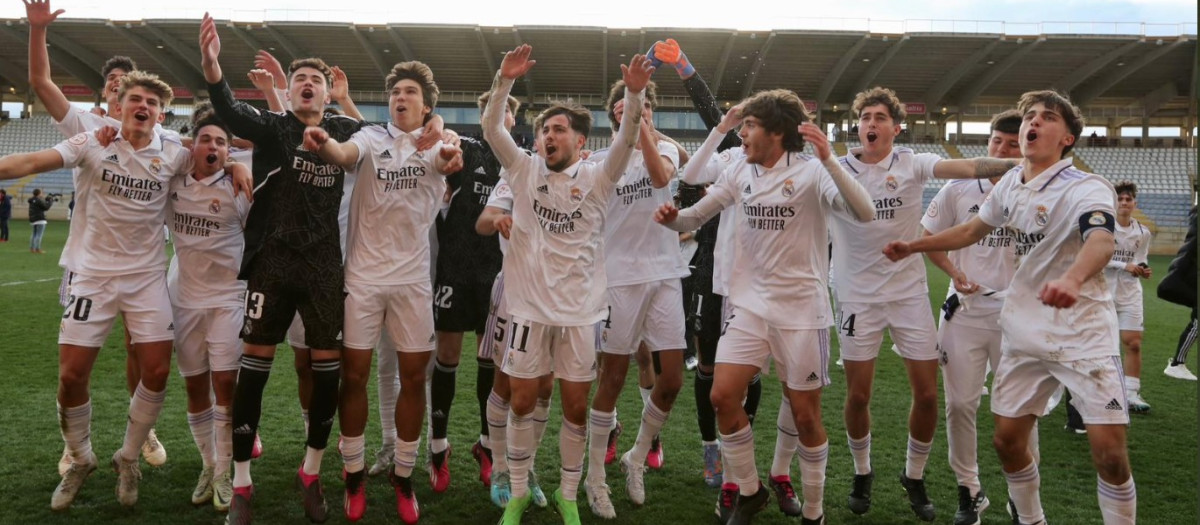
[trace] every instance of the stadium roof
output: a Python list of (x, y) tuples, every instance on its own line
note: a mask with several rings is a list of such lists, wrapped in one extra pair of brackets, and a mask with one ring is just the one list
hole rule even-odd
[[(383, 101), (382, 80), (394, 62), (417, 59), (433, 68), (446, 104), (473, 102), (474, 96), (488, 88), (503, 52), (522, 42), (532, 44), (538, 64), (513, 94), (537, 105), (553, 98), (571, 98), (589, 105), (601, 105), (610, 83), (620, 77), (619, 65), (660, 39), (675, 38), (721, 100), (735, 102), (754, 90), (779, 87), (791, 89), (826, 112), (844, 110), (857, 91), (876, 84), (893, 88), (906, 103), (924, 104), (926, 111), (956, 113), (980, 119), (1014, 103), (1019, 94), (1030, 89), (1056, 88), (1069, 91), (1095, 124), (1117, 125), (1150, 115), (1158, 125), (1184, 125), (1195, 115), (1197, 35), (1040, 34), (928, 32), (895, 34), (861, 31), (793, 30), (755, 31), (656, 28), (608, 29), (599, 27), (419, 25), (407, 24), (372, 25), (313, 22), (218, 22), (222, 39), (222, 64), (234, 88), (252, 88), (242, 72), (252, 69), (254, 51), (267, 48), (285, 63), (295, 57), (318, 56), (346, 71), (357, 100)], [(98, 68), (110, 55), (125, 54), (177, 87), (193, 92), (203, 90), (197, 41), (199, 22), (193, 19), (118, 21), (63, 18), (51, 26), (49, 38), (54, 80), (84, 100), (101, 85)], [(23, 94), (27, 89), (27, 24), (21, 19), (4, 19), (0, 31), (0, 84), (6, 92)], [(662, 106), (690, 107), (681, 83), (666, 72), (656, 75)]]

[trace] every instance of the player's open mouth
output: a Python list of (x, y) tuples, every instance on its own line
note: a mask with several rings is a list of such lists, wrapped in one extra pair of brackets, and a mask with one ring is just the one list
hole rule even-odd
[(403, 106), (399, 106), (396, 108), (396, 112), (399, 113), (404, 113), (408, 110)]
[(143, 122), (149, 119), (149, 118), (148, 114), (139, 112), (140, 113), (135, 113), (134, 116), (138, 121), (142, 121)]
[(309, 89), (305, 89), (301, 91), (301, 97), (306, 100), (311, 100), (314, 96), (313, 90)]
[(1038, 132), (1032, 130), (1028, 132), (1026, 136), (1026, 140), (1027, 144), (1032, 143), (1036, 141), (1038, 137)]
[(208, 164), (212, 165), (217, 163), (218, 157), (216, 154), (211, 153), (207, 155), (205, 159)]
[(547, 156), (550, 156), (554, 154), (557, 150), (556, 146), (550, 145), (546, 145), (545, 148), (545, 152)]
[(877, 133), (875, 132), (868, 132), (867, 134), (867, 138), (868, 142), (873, 143), (878, 137)]

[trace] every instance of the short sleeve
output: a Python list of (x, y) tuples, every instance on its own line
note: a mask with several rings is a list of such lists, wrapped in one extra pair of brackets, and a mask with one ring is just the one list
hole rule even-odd
[(1115, 228), (1115, 204), (1116, 196), (1114, 190), (1107, 183), (1092, 179), (1086, 179), (1076, 184), (1073, 193), (1075, 204), (1072, 215), (1076, 220), (1080, 235), (1084, 238), (1097, 229), (1103, 229), (1112, 233)]
[(945, 159), (935, 153), (920, 153), (913, 156), (913, 173), (917, 175), (922, 182), (928, 181), (934, 178), (934, 166), (939, 162)]
[(111, 121), (102, 116), (93, 113), (87, 110), (72, 105), (72, 107), (64, 117), (62, 121), (54, 122), (55, 128), (65, 137), (69, 138), (80, 133), (90, 132), (105, 126), (110, 126), (119, 127), (119, 123), (115, 121)]
[(680, 163), (679, 160), (679, 153), (675, 145), (667, 141), (659, 141), (657, 144), (660, 157), (665, 157), (669, 160), (676, 171), (677, 171)]
[(89, 146), (99, 147), (99, 144), (91, 133), (81, 132), (58, 144), (53, 147), (63, 158), (63, 168), (73, 168), (77, 167), (84, 162)]
[(1013, 191), (1012, 184), (1008, 181), (1015, 180), (1019, 180), (1019, 171), (1016, 176), (1006, 176), (996, 185), (985, 199), (977, 216), (985, 223), (994, 228), (1005, 225), (1009, 220), (1005, 212), (1006, 204), (1003, 199)]
[(506, 172), (502, 171), (500, 175), (500, 179), (493, 189), (487, 200), (486, 206), (502, 209), (511, 212), (513, 208), (513, 192), (505, 177)]
[(921, 220), (921, 224), (924, 229), (933, 234), (937, 234), (956, 225), (956, 212), (955, 199), (952, 188), (956, 184), (950, 183), (944, 185), (932, 200)]

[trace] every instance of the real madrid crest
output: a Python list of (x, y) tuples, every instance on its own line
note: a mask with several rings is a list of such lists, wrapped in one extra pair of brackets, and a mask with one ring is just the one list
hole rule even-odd
[(160, 173), (161, 169), (161, 158), (155, 158), (151, 160), (149, 167), (150, 171), (156, 175)]
[(1046, 226), (1049, 220), (1047, 208), (1045, 206), (1039, 205), (1036, 212), (1035, 219), (1035, 223), (1039, 226)]
[(792, 178), (785, 181), (781, 191), (783, 196), (787, 197), (791, 197), (795, 192), (794, 184)]
[(583, 199), (583, 192), (578, 188), (571, 188), (570, 193), (570, 198), (571, 202), (576, 204), (580, 203)]
[(1103, 212), (1098, 211), (1094, 211), (1091, 215), (1088, 220), (1089, 224), (1095, 226), (1100, 226), (1105, 224), (1107, 220)]
[(209, 207), (209, 211), (213, 214), (219, 214), (221, 209), (221, 205), (219, 199), (213, 199)]
[(896, 191), (898, 188), (898, 183), (895, 177), (891, 175), (887, 175), (885, 182), (885, 186), (888, 191)]

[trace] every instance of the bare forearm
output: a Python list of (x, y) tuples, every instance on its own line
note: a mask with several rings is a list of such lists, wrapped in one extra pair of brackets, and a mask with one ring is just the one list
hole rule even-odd
[(912, 252), (943, 252), (957, 250), (973, 244), (986, 236), (991, 227), (976, 217), (968, 222), (953, 227), (935, 235), (926, 236), (909, 243), (909, 247)]
[(979, 157), (974, 159), (974, 178), (980, 179), (1000, 177), (1019, 164), (1018, 161), (1011, 159), (1002, 159), (987, 157)]
[(343, 98), (336, 101), (341, 109), (346, 115), (359, 121), (365, 121), (365, 119), (349, 95)]
[(325, 161), (347, 168), (353, 167), (356, 163), (358, 155), (358, 149), (356, 145), (351, 143), (340, 143), (334, 139), (330, 138), (321, 146), (317, 153)]
[(497, 230), (495, 226), (495, 220), (504, 216), (505, 212), (499, 208), (487, 206), (483, 211), (478, 218), (475, 225), (475, 230), (479, 235), (488, 236), (496, 234)]
[(31, 26), (29, 32), (29, 84), (40, 101), (41, 100), (47, 111), (56, 122), (61, 122), (66, 116), (70, 109), (70, 103), (59, 87), (52, 80), (47, 45), (46, 27)]
[(1115, 248), (1112, 234), (1105, 231), (1094, 231), (1087, 238), (1076, 258), (1063, 277), (1081, 283), (1103, 270), (1111, 259)]

